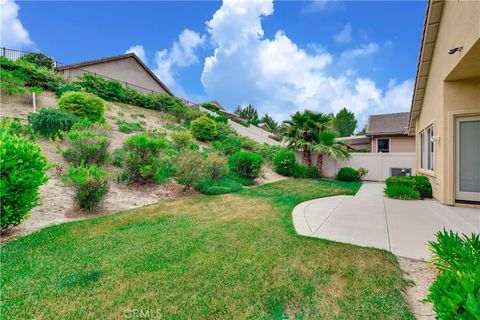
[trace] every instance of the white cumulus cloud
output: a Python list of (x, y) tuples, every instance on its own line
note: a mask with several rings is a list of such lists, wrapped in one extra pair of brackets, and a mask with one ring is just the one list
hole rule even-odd
[(147, 62), (146, 57), (145, 51), (142, 45), (136, 45), (131, 47), (124, 53), (133, 53), (138, 57), (145, 63)]
[(155, 53), (155, 64), (154, 73), (174, 92), (178, 95), (184, 96), (185, 92), (180, 86), (175, 79), (175, 73), (178, 68), (190, 66), (199, 62), (198, 57), (195, 52), (196, 49), (205, 43), (205, 35), (201, 36), (196, 32), (186, 29), (179, 35), (178, 41), (175, 41), (171, 49), (164, 49)]
[(268, 0), (246, 1), (224, 0), (221, 8), (216, 11), (211, 20), (207, 22), (207, 29), (215, 51), (205, 59), (201, 80), (208, 97), (219, 101), (231, 109), (240, 104), (253, 103), (262, 114), (267, 112), (278, 120), (284, 120), (297, 110), (308, 109), (324, 112), (336, 112), (345, 106), (355, 112), (360, 119), (365, 119), (367, 114), (394, 112), (409, 109), (413, 81), (409, 80), (398, 84), (393, 79), (387, 89), (383, 90), (371, 79), (359, 76), (348, 70), (334, 76), (328, 73), (328, 68), (335, 60), (371, 54), (377, 52), (379, 48), (376, 43), (369, 43), (358, 48), (345, 51), (340, 57), (334, 57), (325, 50), (316, 50), (312, 53), (306, 51), (289, 38), (285, 32), (278, 30), (273, 38), (265, 38), (261, 20), (273, 13), (273, 2)]
[(6, 47), (16, 49), (27, 48), (33, 46), (33, 42), (30, 38), (29, 33), (25, 28), (19, 19), (18, 15), (19, 7), (13, 0), (0, 0), (0, 22), (1, 38), (0, 45)]
[(339, 33), (334, 36), (334, 40), (338, 43), (350, 43), (352, 40), (352, 34), (351, 36), (352, 30), (350, 24), (346, 24), (343, 29)]

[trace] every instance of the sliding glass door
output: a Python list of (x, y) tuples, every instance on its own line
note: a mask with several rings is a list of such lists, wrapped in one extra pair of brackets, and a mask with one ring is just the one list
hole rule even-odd
[(465, 201), (476, 201), (480, 202), (480, 116), (475, 117), (462, 117), (456, 119), (456, 200)]

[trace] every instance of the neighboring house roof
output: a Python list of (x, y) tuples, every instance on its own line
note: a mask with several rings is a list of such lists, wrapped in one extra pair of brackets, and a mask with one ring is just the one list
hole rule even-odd
[(265, 123), (261, 122), (263, 123), (258, 123), (257, 126), (258, 127), (268, 131), (271, 131), (271, 129), (267, 123)]
[(390, 135), (403, 135), (407, 134), (407, 132), (409, 121), (410, 112), (404, 112), (402, 113), (397, 113), (374, 115), (370, 115), (368, 119), (366, 133), (367, 136)]
[[(64, 70), (83, 67), (96, 64), (108, 62), (123, 59), (130, 58), (134, 58), (145, 71), (150, 74), (150, 75), (169, 95), (174, 96), (174, 95), (165, 85), (141, 60), (138, 56), (133, 53), (124, 54), (110, 57), (93, 60), (72, 64), (64, 65), (60, 67), (57, 67), (57, 70)], [(136, 84), (131, 83), (134, 85)]]
[(413, 94), (410, 114), (408, 126), (408, 134), (412, 135), (415, 134), (415, 125), (414, 120), (417, 118), (421, 111), (426, 86), (428, 78), (431, 61), (433, 55), (441, 17), (444, 4), (444, 0), (429, 0), (427, 6), (421, 43), (414, 90)]

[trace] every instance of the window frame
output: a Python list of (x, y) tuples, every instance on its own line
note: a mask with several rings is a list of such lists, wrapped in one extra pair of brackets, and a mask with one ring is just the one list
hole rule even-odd
[(425, 131), (423, 130), (419, 132), (420, 144), (420, 169), (424, 170), (425, 168)]
[[(377, 153), (390, 153), (391, 146), (391, 142), (390, 140), (392, 139), (388, 138), (377, 138), (377, 142), (376, 149)], [(379, 144), (380, 140), (387, 140), (388, 142), (388, 151), (384, 152), (386, 151), (380, 151), (379, 148)]]
[(435, 168), (434, 161), (434, 157), (435, 151), (433, 137), (434, 139), (434, 128), (432, 124), (425, 129), (426, 133), (427, 145), (427, 152), (426, 156), (427, 156), (426, 166), (426, 170), (429, 171), (434, 172)]

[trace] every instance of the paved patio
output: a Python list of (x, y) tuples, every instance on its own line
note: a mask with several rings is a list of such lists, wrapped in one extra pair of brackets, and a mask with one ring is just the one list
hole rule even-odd
[(297, 205), (292, 212), (294, 226), (297, 232), (302, 235), (326, 239), (368, 247), (373, 247), (388, 250), (398, 256), (415, 259), (429, 259), (431, 255), (427, 245), (428, 241), (435, 239), (434, 234), (443, 228), (461, 233), (471, 234), (473, 232), (480, 233), (480, 209), (445, 206), (434, 200), (412, 201), (404, 201), (385, 198), (383, 194), (384, 183), (368, 183), (363, 184), (355, 196), (336, 196), (312, 200)]

